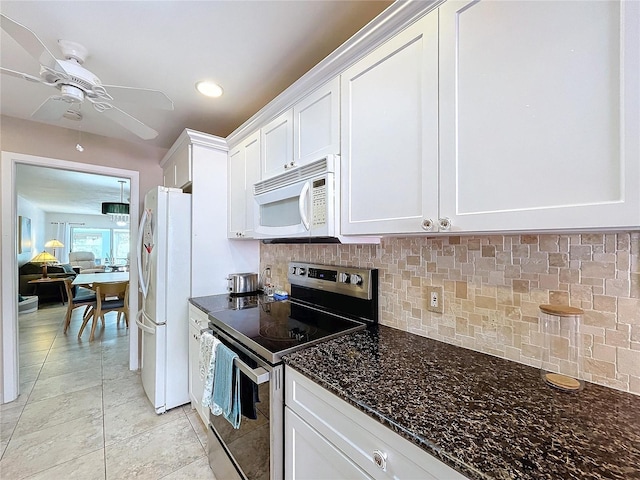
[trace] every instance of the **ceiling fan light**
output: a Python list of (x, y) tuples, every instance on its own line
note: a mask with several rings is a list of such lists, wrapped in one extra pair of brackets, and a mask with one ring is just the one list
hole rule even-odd
[(200, 81), (196, 83), (196, 89), (202, 94), (206, 96), (215, 98), (220, 97), (223, 93), (222, 87), (215, 83), (208, 81)]

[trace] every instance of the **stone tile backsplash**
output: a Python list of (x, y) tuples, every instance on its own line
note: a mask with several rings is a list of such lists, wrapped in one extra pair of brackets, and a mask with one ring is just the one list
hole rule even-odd
[[(261, 271), (268, 265), (272, 267), (272, 277), (275, 284), (288, 290), (287, 265), (292, 259), (331, 265), (347, 265), (380, 269), (380, 323), (417, 334), (536, 367), (540, 365), (544, 342), (538, 323), (540, 304), (560, 304), (578, 307), (585, 311), (581, 328), (582, 348), (582, 376), (585, 380), (640, 395), (640, 232), (623, 233), (551, 235), (546, 234), (430, 237), (421, 236), (384, 238), (381, 245), (319, 245), (285, 244), (261, 245)], [(444, 314), (427, 311), (428, 286), (442, 286), (444, 291)]]

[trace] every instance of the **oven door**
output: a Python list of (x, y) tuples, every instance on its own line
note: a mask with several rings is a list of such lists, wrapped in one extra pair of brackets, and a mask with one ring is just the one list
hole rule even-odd
[(211, 333), (240, 356), (236, 363), (242, 373), (245, 387), (255, 385), (257, 392), (257, 401), (255, 405), (255, 420), (242, 416), (239, 429), (234, 429), (224, 417), (210, 414), (210, 425), (208, 429), (208, 457), (210, 466), (217, 479), (268, 480), (279, 480), (283, 478), (283, 447), (284, 443), (283, 410), (284, 406), (282, 377), (283, 373), (282, 364), (273, 367), (223, 332), (213, 329)]

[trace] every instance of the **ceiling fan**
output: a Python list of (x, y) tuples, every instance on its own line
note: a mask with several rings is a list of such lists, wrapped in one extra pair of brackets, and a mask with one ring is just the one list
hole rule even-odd
[(43, 102), (32, 114), (32, 118), (48, 121), (58, 120), (67, 114), (67, 118), (79, 115), (72, 107), (87, 100), (92, 104), (95, 110), (143, 139), (148, 140), (155, 138), (158, 132), (112, 104), (114, 100), (143, 104), (148, 107), (169, 110), (173, 110), (173, 103), (162, 91), (147, 89), (103, 84), (94, 74), (82, 66), (88, 55), (87, 49), (77, 43), (66, 40), (57, 40), (65, 59), (56, 59), (33, 31), (0, 13), (0, 27), (41, 64), (39, 77), (1, 67), (0, 72), (9, 75), (53, 87), (59, 90), (59, 94), (53, 95)]

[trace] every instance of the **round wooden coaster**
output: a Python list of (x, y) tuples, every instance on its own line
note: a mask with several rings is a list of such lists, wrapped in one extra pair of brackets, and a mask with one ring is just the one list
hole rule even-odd
[(552, 386), (565, 390), (574, 391), (580, 389), (580, 382), (574, 378), (559, 374), (555, 373), (545, 373), (545, 381)]

